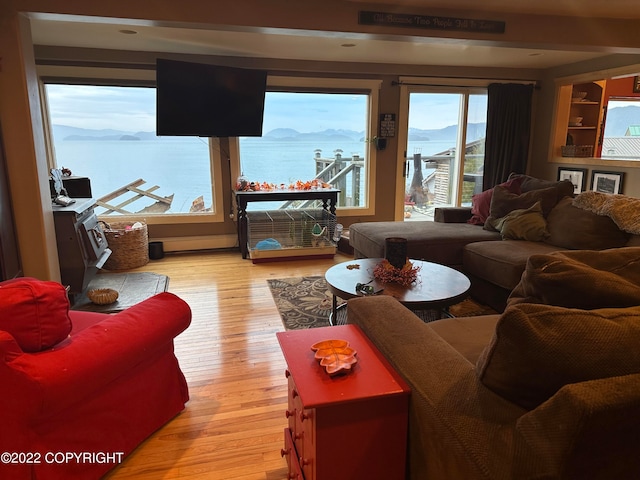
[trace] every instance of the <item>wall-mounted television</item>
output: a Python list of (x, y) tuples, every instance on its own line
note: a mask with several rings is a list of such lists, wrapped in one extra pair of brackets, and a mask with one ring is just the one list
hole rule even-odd
[(194, 136), (213, 137), (262, 136), (262, 129), (267, 75), (266, 71), (170, 60), (166, 59), (156, 59), (156, 133), (160, 136)]

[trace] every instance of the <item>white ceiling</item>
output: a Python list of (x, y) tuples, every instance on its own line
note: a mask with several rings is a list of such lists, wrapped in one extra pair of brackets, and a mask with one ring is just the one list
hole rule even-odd
[[(334, 32), (317, 33), (288, 31), (284, 32), (260, 32), (220, 30), (199, 25), (195, 28), (150, 25), (102, 21), (98, 23), (65, 21), (65, 17), (40, 15), (31, 19), (33, 42), (38, 45), (114, 49), (121, 50), (300, 60), (419, 65), (529, 68), (540, 69), (582, 61), (606, 55), (602, 52), (590, 51), (567, 51), (473, 45), (468, 42), (411, 37), (388, 39), (373, 39), (355, 34), (341, 35)], [(640, 9), (635, 5), (638, 0), (512, 0), (483, 0), (481, 7), (485, 12), (506, 12), (634, 18), (640, 18)], [(478, 0), (397, 0), (394, 5), (423, 6), (479, 11)], [(385, 3), (385, 0), (367, 0), (368, 4)], [(346, 0), (356, 3), (360, 0)]]

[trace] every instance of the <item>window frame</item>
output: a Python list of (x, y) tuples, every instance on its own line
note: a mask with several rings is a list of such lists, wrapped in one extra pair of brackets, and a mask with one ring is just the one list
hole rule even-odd
[[(457, 94), (464, 96), (459, 107), (463, 110), (459, 116), (459, 122), (463, 122), (464, 128), (462, 134), (458, 136), (458, 142), (456, 146), (456, 152), (465, 152), (466, 128), (468, 116), (469, 96), (475, 94), (487, 94), (488, 85), (496, 80), (482, 79), (451, 79), (432, 77), (400, 77), (399, 81), (400, 91), (400, 108), (398, 138), (398, 149), (397, 156), (398, 160), (396, 182), (396, 192), (401, 192), (404, 196), (406, 179), (404, 175), (406, 158), (407, 154), (406, 149), (408, 141), (409, 102), (411, 93), (434, 93)], [(455, 201), (456, 206), (461, 205), (462, 188), (464, 171), (462, 162), (463, 158), (456, 162), (454, 170), (455, 179), (452, 183), (453, 189), (451, 196)], [(396, 200), (395, 218), (398, 222), (404, 220), (404, 201)]]
[[(302, 77), (269, 75), (267, 79), (267, 90), (280, 91), (292, 91), (324, 93), (337, 92), (346, 93), (355, 92), (368, 94), (369, 100), (369, 106), (365, 122), (366, 128), (365, 137), (370, 139), (377, 135), (377, 120), (379, 116), (379, 91), (382, 85), (382, 80), (320, 77)], [(364, 175), (366, 188), (364, 207), (337, 207), (340, 216), (355, 216), (374, 215), (375, 211), (376, 157), (377, 151), (373, 142), (365, 142), (365, 154), (367, 165)], [(230, 159), (232, 191), (235, 187), (235, 182), (241, 173), (239, 140), (236, 136), (229, 139), (229, 155)]]
[[(143, 69), (54, 65), (38, 65), (37, 69), (41, 102), (48, 168), (56, 168), (56, 160), (53, 148), (53, 141), (48, 110), (48, 102), (45, 85), (49, 83), (58, 83), (124, 87), (128, 86), (149, 87), (155, 88), (155, 68)], [(135, 222), (143, 218), (148, 225), (170, 225), (196, 223), (221, 223), (225, 221), (222, 164), (224, 152), (221, 151), (220, 139), (213, 137), (208, 137), (208, 142), (211, 177), (213, 208), (213, 212), (187, 213), (171, 213), (148, 215), (123, 215), (103, 217), (123, 222)]]

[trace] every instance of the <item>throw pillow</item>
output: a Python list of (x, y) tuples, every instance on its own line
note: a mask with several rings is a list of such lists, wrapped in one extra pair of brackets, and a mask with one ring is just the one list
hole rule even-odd
[(513, 210), (522, 209), (527, 209), (534, 205), (536, 202), (540, 202), (544, 218), (545, 218), (557, 202), (557, 192), (555, 187), (529, 191), (520, 195), (512, 193), (503, 187), (495, 186), (491, 202), (490, 214), (484, 225), (484, 228), (491, 231), (495, 231), (492, 224), (495, 220), (504, 217)]
[(565, 197), (551, 211), (547, 218), (549, 236), (544, 242), (557, 246), (570, 249), (595, 250), (622, 247), (628, 242), (629, 235), (619, 229), (612, 219), (574, 206), (570, 197)]
[[(478, 225), (484, 225), (490, 213), (490, 207), (494, 189), (492, 188), (472, 196), (472, 205), (471, 210), (472, 216), (467, 223)], [(520, 185), (524, 178), (514, 178), (498, 185), (505, 188), (510, 192), (516, 194), (520, 194)]]
[(43, 281), (32, 278), (21, 278), (0, 283), (0, 328), (12, 335), (20, 347), (25, 352), (37, 352), (52, 347), (69, 336), (72, 326), (69, 314), (69, 301), (64, 287), (57, 282)]
[(508, 179), (520, 179), (521, 183), (521, 191), (524, 193), (535, 190), (552, 187), (556, 188), (557, 192), (557, 201), (566, 196), (574, 197), (574, 187), (571, 181), (569, 180), (554, 181), (541, 179), (523, 174), (519, 174), (511, 173)]
[(476, 363), (478, 377), (485, 386), (499, 395), (527, 409), (533, 409), (551, 397), (564, 385), (596, 379), (640, 373), (640, 351), (637, 347), (640, 342), (640, 307), (605, 309), (588, 311), (543, 305), (522, 304), (508, 307), (498, 321), (492, 341), (485, 349)]
[(533, 255), (529, 257), (520, 281), (509, 296), (508, 305), (520, 303), (535, 303), (589, 310), (599, 308), (640, 306), (640, 247), (626, 247), (601, 251), (585, 250), (567, 251)]
[(536, 202), (533, 206), (527, 209), (521, 209), (513, 210), (504, 217), (494, 221), (492, 225), (496, 230), (500, 232), (503, 239), (524, 240), (540, 242), (548, 236), (547, 228), (547, 223), (542, 214), (542, 210), (540, 202)]

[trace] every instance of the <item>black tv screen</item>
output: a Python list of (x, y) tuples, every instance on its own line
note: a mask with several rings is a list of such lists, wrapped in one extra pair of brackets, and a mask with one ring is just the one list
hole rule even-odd
[(160, 136), (194, 136), (213, 137), (262, 136), (262, 130), (267, 73), (264, 71), (161, 59), (156, 60), (156, 133)]

